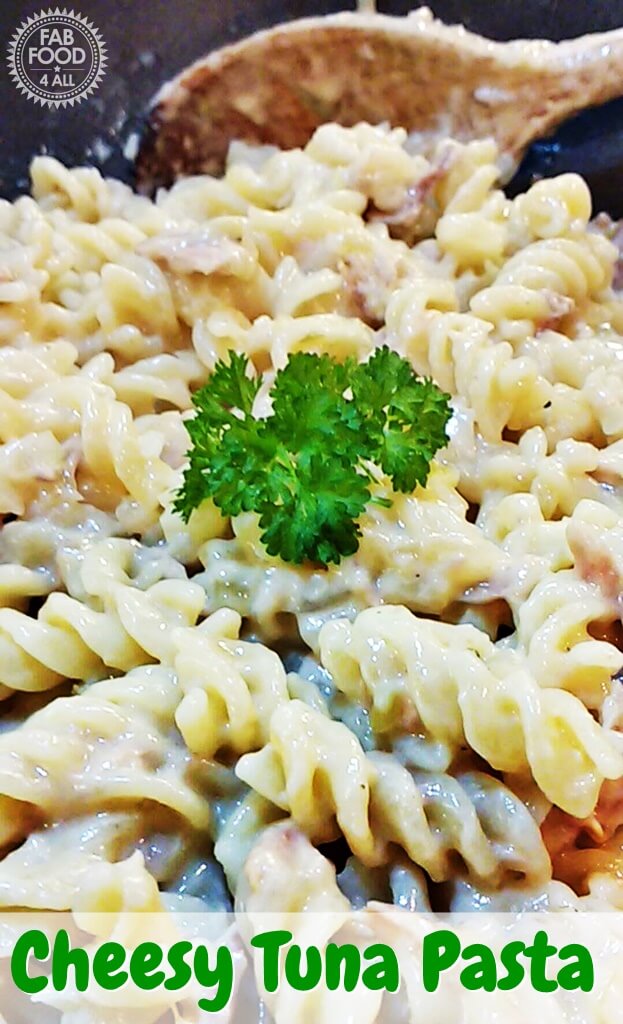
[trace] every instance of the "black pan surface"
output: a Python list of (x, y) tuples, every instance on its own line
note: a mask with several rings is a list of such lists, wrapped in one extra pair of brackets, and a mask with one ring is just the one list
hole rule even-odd
[[(0, 7), (0, 194), (9, 198), (28, 189), (28, 164), (35, 153), (49, 152), (70, 165), (88, 163), (125, 180), (132, 181), (132, 165), (126, 154), (128, 139), (141, 130), (150, 100), (160, 85), (187, 64), (215, 48), (280, 21), (354, 7), (345, 0), (114, 0), (84, 0), (72, 6), (94, 22), (108, 45), (108, 71), (96, 93), (77, 106), (53, 111), (36, 105), (18, 92), (7, 71), (6, 49), (14, 30), (29, 16), (51, 5), (20, 0), (2, 0)], [(585, 112), (562, 127), (554, 136), (531, 147), (510, 190), (526, 186), (533, 178), (573, 170), (585, 175), (593, 191), (596, 207), (623, 217), (623, 100), (617, 100), (597, 110)], [(461, 22), (473, 30), (500, 40), (521, 37), (563, 38), (623, 26), (623, 0), (430, 0), (429, 7), (446, 22)], [(404, 13), (416, 3), (380, 0), (379, 9), (386, 13)]]

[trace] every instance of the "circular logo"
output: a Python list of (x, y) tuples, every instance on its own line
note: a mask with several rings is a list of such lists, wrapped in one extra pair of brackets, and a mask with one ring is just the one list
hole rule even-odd
[(71, 11), (56, 9), (41, 12), (29, 18), (16, 31), (9, 45), (8, 63), (11, 76), (21, 92), (37, 102), (54, 108), (72, 106), (87, 97), (98, 85), (105, 71), (106, 59), (106, 46), (96, 27), (83, 16)]

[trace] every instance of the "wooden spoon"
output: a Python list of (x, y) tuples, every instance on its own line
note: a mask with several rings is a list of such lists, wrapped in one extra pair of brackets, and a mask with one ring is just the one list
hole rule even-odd
[(623, 95), (623, 29), (562, 42), (534, 41), (494, 42), (434, 19), (428, 9), (422, 8), (403, 18), (364, 13), (347, 13), (300, 20), (260, 32), (208, 55), (183, 71), (158, 93), (137, 161), (138, 184), (147, 191), (185, 175), (222, 172), (232, 139), (290, 148), (304, 145), (321, 122), (334, 121), (347, 126), (362, 121), (400, 125), (417, 134), (422, 150), (431, 150), (439, 137), (452, 136), (460, 140), (494, 136), (500, 148), (502, 173), (508, 178), (526, 147), (577, 111)]

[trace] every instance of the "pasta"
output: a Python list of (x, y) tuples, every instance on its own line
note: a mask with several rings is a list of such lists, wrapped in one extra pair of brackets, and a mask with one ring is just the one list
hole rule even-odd
[(403, 848), (414, 863), (422, 865), (436, 882), (448, 877), (451, 850), (457, 850), (474, 876), (488, 879), (494, 885), (504, 869), (539, 876), (549, 871), (548, 859), (542, 851), (538, 829), (526, 809), (505, 788), (480, 773), (464, 773), (453, 777), (432, 773), (414, 777), (390, 755), (379, 752), (365, 756), (355, 737), (340, 723), (334, 723), (294, 699), (272, 714), (270, 742), (260, 753), (245, 755), (238, 763), (237, 774), (255, 790), (288, 813), (315, 842), (325, 843), (336, 836), (336, 823), (355, 855), (365, 864), (374, 866), (386, 860), (388, 843)]
[(621, 773), (619, 758), (600, 728), (579, 700), (561, 690), (539, 687), (518, 661), (499, 652), (487, 637), (472, 627), (420, 621), (401, 608), (382, 608), (364, 611), (352, 625), (344, 621), (326, 624), (320, 638), (323, 659), (340, 688), (371, 705), (375, 727), (381, 732), (399, 722), (419, 721), (430, 734), (455, 750), (466, 743), (496, 769), (512, 773), (530, 771), (547, 798), (580, 818), (593, 809), (604, 778), (618, 778)]
[[(170, 747), (165, 738), (175, 710), (177, 682), (174, 674), (164, 669), (146, 667), (129, 676), (94, 684), (83, 694), (57, 698), (26, 720), (23, 725), (2, 735), (2, 757), (4, 764), (2, 790), (4, 846), (28, 833), (31, 822), (54, 822), (62, 813), (75, 815), (110, 805), (145, 801), (154, 802), (175, 811), (195, 829), (206, 828), (209, 812), (192, 778), (187, 778), (190, 756), (183, 746)], [(65, 779), (72, 779), (72, 799), (68, 797)], [(110, 759), (113, 749), (119, 766), (113, 771)]]
[[(94, 608), (63, 593), (51, 594), (36, 619), (14, 609), (2, 608), (3, 620), (0, 624), (0, 647), (3, 656), (2, 683), (6, 695), (13, 689), (28, 691), (50, 689), (64, 678), (83, 681), (104, 675), (107, 667), (126, 671), (153, 659), (171, 662), (172, 652), (168, 628), (195, 623), (203, 606), (204, 594), (198, 585), (182, 580), (162, 580), (143, 591), (119, 580), (127, 577), (122, 567), (123, 555), (131, 551), (126, 541), (108, 542), (119, 545), (97, 555), (97, 547), (90, 553), (102, 568), (91, 576), (89, 585), (99, 606)], [(111, 553), (113, 557), (108, 562), (105, 557)]]
[[(256, 521), (242, 514), (234, 524), (235, 539), (210, 540), (197, 552), (206, 570), (197, 577), (205, 588), (210, 610), (222, 604), (236, 608), (242, 615), (258, 624), (264, 636), (277, 636), (286, 628), (285, 613), (296, 617), (301, 635), (312, 648), (316, 647), (318, 630), (325, 618), (364, 609), (371, 603), (408, 603), (414, 610), (440, 613), (471, 592), (476, 600), (477, 587), (504, 569), (506, 558), (466, 519), (467, 505), (456, 490), (453, 471), (441, 469), (431, 475), (425, 492), (411, 496), (398, 496), (390, 509), (372, 506), (362, 517), (362, 538), (359, 550), (348, 562), (319, 573), (287, 565), (277, 559), (269, 560), (260, 545)], [(379, 498), (390, 492), (379, 489)]]
[[(0, 906), (93, 915), (112, 907), (121, 933), (126, 909), (160, 913), (170, 906), (234, 909), (246, 942), (267, 910), (281, 919), (305, 911), (300, 939), (327, 944), (341, 917), (359, 942), (365, 928), (396, 943), (405, 958), (427, 931), (423, 912), (442, 910), (599, 910), (621, 908), (623, 733), (621, 594), (623, 590), (623, 421), (621, 414), (623, 307), (616, 285), (617, 246), (592, 211), (587, 185), (574, 173), (539, 182), (512, 200), (501, 191), (494, 143), (445, 141), (427, 158), (400, 128), (322, 125), (305, 148), (288, 152), (233, 145), (224, 178), (190, 177), (148, 199), (86, 167), (70, 170), (46, 156), (32, 162), (32, 193), (0, 208)], [(398, 495), (380, 470), (370, 484), (374, 500), (361, 515), (358, 551), (327, 567), (269, 556), (249, 504), (230, 520), (208, 499), (184, 522), (174, 503), (185, 469), (194, 395), (231, 351), (242, 354), (263, 380), (252, 411), (258, 419), (272, 414), (270, 386), (296, 352), (364, 362), (385, 345), (451, 395), (447, 445), (434, 457), (426, 485)], [(278, 1023), (321, 1019), (329, 1012), (321, 994), (262, 994)], [(380, 997), (356, 989), (348, 1019), (378, 1020)], [(153, 1023), (171, 1006), (114, 1008), (114, 1020)], [(57, 1002), (67, 1021), (113, 1021), (70, 1000)], [(443, 1006), (430, 1002), (431, 1020), (450, 1019)], [(415, 1020), (423, 992), (406, 992)], [(495, 1019), (486, 1017), (474, 1002), (464, 1020)], [(409, 912), (396, 924), (388, 904)]]
[[(288, 700), (288, 694), (285, 671), (277, 655), (260, 645), (239, 641), (237, 635), (241, 624), (238, 616), (223, 610), (194, 630), (180, 630), (175, 635), (176, 652), (173, 664), (184, 696), (176, 712), (176, 722), (188, 748), (194, 753), (207, 758), (226, 748), (238, 755), (261, 745), (267, 738), (273, 713), (280, 704)], [(222, 630), (229, 639), (223, 639)]]

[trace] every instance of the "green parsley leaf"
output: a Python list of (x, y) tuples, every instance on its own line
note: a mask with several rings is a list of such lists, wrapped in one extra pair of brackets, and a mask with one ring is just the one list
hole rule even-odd
[(449, 398), (429, 380), (420, 380), (407, 361), (386, 347), (377, 350), (366, 364), (339, 363), (327, 355), (295, 353), (276, 375), (271, 390), (272, 416), (256, 420), (251, 411), (262, 380), (249, 376), (246, 358), (232, 352), (228, 363), (219, 361), (208, 384), (192, 397), (197, 414), (187, 425), (191, 443), (188, 466), (173, 508), (186, 520), (203, 499), (212, 498), (224, 515), (235, 516), (246, 510), (258, 513), (262, 540), (271, 555), (299, 564), (307, 559), (325, 565), (357, 551), (360, 534), (358, 519), (369, 502), (390, 506), (391, 500), (370, 495), (374, 464), (390, 477), (395, 490), (408, 492), (426, 481), (433, 456), (446, 442), (445, 428), (450, 415)]
[(314, 452), (320, 452), (324, 444), (331, 453), (347, 455), (352, 452), (359, 426), (357, 411), (343, 396), (349, 385), (349, 378), (356, 365), (352, 359), (340, 364), (326, 354), (294, 353), (289, 359), (286, 367), (277, 373), (271, 393), (273, 402), (272, 429), (282, 442), (292, 451), (300, 451), (311, 442)]
[(208, 385), (195, 393), (193, 400), (196, 407), (201, 410), (212, 409), (213, 404), (224, 410), (237, 410), (245, 417), (251, 415), (253, 404), (261, 383), (258, 378), (248, 376), (246, 356), (233, 352), (229, 352), (229, 363), (218, 362)]
[(408, 362), (388, 347), (377, 350), (367, 363), (357, 366), (352, 381), (353, 398), (362, 419), (370, 459), (382, 468), (391, 479), (395, 490), (409, 493), (418, 484), (425, 485), (431, 462), (435, 454), (446, 442), (445, 428), (451, 414), (449, 399), (431, 380), (417, 378)]
[(247, 376), (247, 360), (243, 355), (229, 352), (229, 363), (221, 362), (217, 364), (208, 384), (193, 395), (193, 404), (198, 414), (186, 424), (191, 442), (191, 456), (189, 465), (184, 475), (184, 483), (175, 500), (173, 507), (187, 522), (193, 510), (207, 497), (215, 497), (223, 474), (222, 461), (228, 457), (224, 440), (229, 448), (236, 448), (238, 461), (224, 468), (229, 471), (228, 509), (222, 508), (224, 514), (233, 516), (253, 507), (250, 485), (243, 474), (249, 471), (243, 455), (252, 449), (252, 441), (257, 433), (258, 422), (251, 416), (253, 403), (261, 383), (260, 379)]
[(366, 480), (348, 461), (338, 458), (327, 460), (322, 453), (312, 451), (309, 447), (302, 451), (297, 459), (292, 458), (289, 470), (280, 475), (275, 492), (276, 502), (264, 505), (260, 517), (262, 540), (270, 554), (295, 563), (311, 560), (325, 565), (355, 552), (358, 547), (360, 531), (357, 521), (370, 498)]

